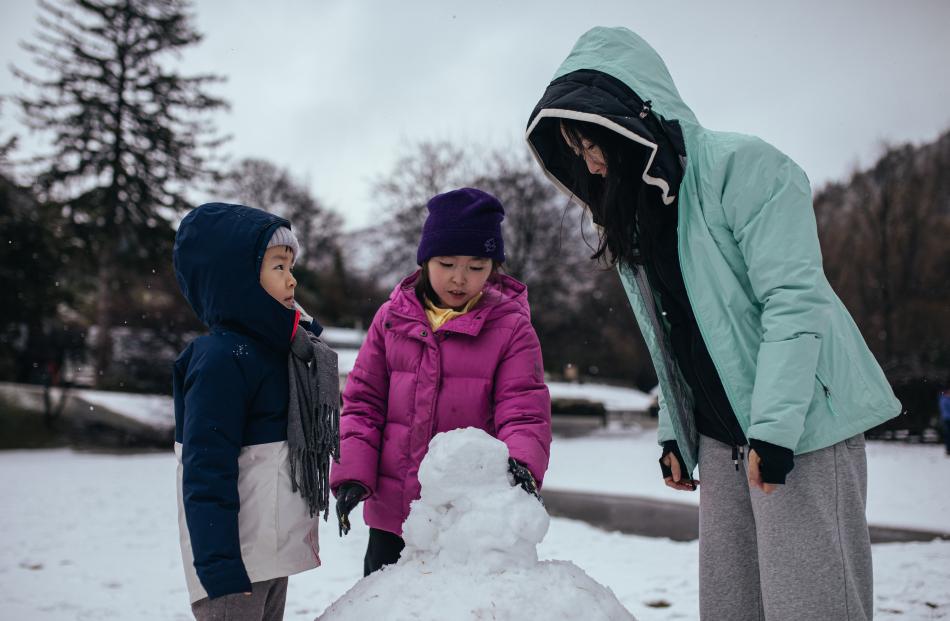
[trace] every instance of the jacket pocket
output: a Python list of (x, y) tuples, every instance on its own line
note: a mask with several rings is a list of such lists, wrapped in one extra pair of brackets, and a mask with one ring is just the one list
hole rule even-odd
[(816, 372), (816, 379), (824, 395), (825, 400), (831, 414), (836, 417), (838, 415), (835, 407), (833, 394), (830, 385), (826, 382)]

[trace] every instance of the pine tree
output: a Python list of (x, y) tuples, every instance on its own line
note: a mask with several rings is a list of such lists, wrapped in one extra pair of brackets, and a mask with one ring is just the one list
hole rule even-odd
[(38, 187), (47, 199), (63, 203), (67, 214), (89, 232), (88, 243), (96, 275), (96, 366), (100, 380), (110, 366), (112, 346), (110, 330), (114, 322), (114, 293), (122, 286), (120, 265), (129, 260), (142, 259), (157, 247), (167, 247), (172, 234), (171, 219), (188, 206), (185, 195), (190, 186), (207, 178), (210, 172), (209, 152), (221, 143), (206, 114), (227, 107), (226, 102), (206, 92), (209, 85), (222, 79), (213, 75), (184, 76), (167, 66), (169, 58), (203, 39), (193, 27), (187, 0), (61, 0), (57, 3), (40, 0), (40, 28), (35, 42), (22, 44), (40, 69), (40, 76), (14, 68), (14, 73), (28, 85), (30, 93), (16, 97), (29, 128), (52, 134), (52, 151), (36, 158)]
[[(0, 174), (5, 174), (10, 166), (9, 162), (9, 158), (12, 152), (16, 149), (18, 137), (14, 136), (4, 137), (0, 136)], [(0, 106), (2, 106), (5, 98), (0, 97)], [(2, 108), (0, 108), (0, 113), (2, 113)]]
[(296, 265), (313, 270), (331, 269), (338, 249), (343, 220), (337, 213), (327, 208), (310, 192), (305, 183), (297, 179), (287, 170), (269, 161), (255, 158), (247, 158), (238, 162), (224, 175), (218, 187), (218, 194), (224, 199), (267, 210), (289, 220), (301, 245), (302, 256)]

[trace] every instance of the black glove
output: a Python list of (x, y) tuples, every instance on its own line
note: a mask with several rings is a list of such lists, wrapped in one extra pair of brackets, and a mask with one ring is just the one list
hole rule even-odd
[(514, 479), (516, 485), (520, 485), (526, 492), (536, 497), (543, 506), (543, 500), (539, 493), (536, 481), (528, 468), (523, 464), (513, 458), (509, 458), (508, 461), (509, 466), (508, 470)]
[(750, 439), (749, 444), (751, 449), (755, 450), (761, 460), (759, 468), (763, 483), (772, 484), (785, 484), (787, 475), (794, 469), (794, 452), (790, 449), (757, 439)]
[(339, 533), (341, 537), (349, 532), (350, 526), (348, 515), (356, 506), (361, 501), (368, 495), (368, 490), (362, 485), (356, 482), (348, 481), (343, 483), (337, 488), (336, 495), (336, 511), (339, 527)]

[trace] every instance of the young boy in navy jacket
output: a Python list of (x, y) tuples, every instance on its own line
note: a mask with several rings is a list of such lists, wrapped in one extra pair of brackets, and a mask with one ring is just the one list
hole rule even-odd
[[(210, 332), (192, 341), (174, 363), (174, 385), (179, 518), (182, 556), (192, 608), (196, 619), (232, 619), (281, 619), (289, 575), (319, 566), (316, 515), (294, 479), (288, 435), (288, 407), (292, 390), (288, 359), (301, 317), (294, 301), (296, 281), (290, 271), (300, 248), (288, 221), (258, 209), (212, 202), (195, 209), (184, 218), (177, 233), (174, 250), (175, 273), (183, 295)], [(316, 335), (323, 329), (314, 322), (303, 327)]]

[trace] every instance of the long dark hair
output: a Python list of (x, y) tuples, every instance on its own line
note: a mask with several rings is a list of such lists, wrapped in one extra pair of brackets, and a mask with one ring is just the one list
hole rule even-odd
[[(417, 298), (425, 309), (426, 299), (441, 307), (443, 303), (433, 289), (429, 275), (428, 264), (429, 260), (426, 260), (421, 266), (421, 272), (414, 286), (414, 290)], [(504, 273), (503, 266), (504, 264), (492, 258), (492, 266), (489, 278), (490, 279), (499, 273)]]
[[(562, 155), (570, 164), (573, 187), (568, 188), (588, 203), (593, 221), (601, 227), (598, 244), (591, 258), (612, 266), (620, 263), (631, 266), (639, 260), (639, 243), (637, 229), (637, 213), (647, 188), (640, 178), (650, 152), (614, 131), (597, 124), (569, 119), (562, 119), (559, 124), (559, 143), (563, 149)], [(607, 167), (606, 177), (591, 174), (583, 158), (575, 153), (575, 149), (582, 150), (583, 138), (601, 148)], [(565, 143), (562, 135), (566, 135), (571, 144)]]

